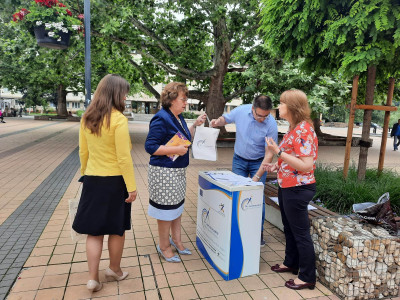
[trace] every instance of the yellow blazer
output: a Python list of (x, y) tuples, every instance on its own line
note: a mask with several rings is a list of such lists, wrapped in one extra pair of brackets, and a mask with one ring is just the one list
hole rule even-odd
[(84, 127), (81, 121), (79, 136), (79, 152), (81, 167), (81, 175), (104, 176), (113, 176), (122, 175), (126, 185), (128, 192), (136, 191), (136, 185), (132, 158), (130, 152), (132, 146), (129, 134), (128, 121), (126, 117), (119, 111), (113, 110), (111, 114), (110, 128), (106, 129), (105, 120), (101, 130), (101, 136), (97, 136), (91, 133), (90, 130)]

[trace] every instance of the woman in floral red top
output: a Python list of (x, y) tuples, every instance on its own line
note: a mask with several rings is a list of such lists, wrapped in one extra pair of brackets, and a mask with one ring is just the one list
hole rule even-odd
[(278, 197), (286, 241), (285, 260), (281, 265), (277, 264), (270, 269), (276, 272), (291, 272), (298, 274), (298, 278), (287, 281), (284, 286), (293, 289), (301, 289), (305, 288), (314, 289), (316, 281), (315, 266), (315, 253), (310, 234), (310, 226), (307, 207), (315, 194), (315, 182), (314, 171), (318, 148), (318, 141), (312, 125), (307, 97), (304, 92), (297, 90), (287, 90), (280, 96), (279, 115), (290, 123), (289, 131), (284, 136), (279, 146), (270, 138), (266, 139), (269, 150), (277, 155), (278, 161), (274, 164), (264, 164), (265, 171), (277, 171), (279, 187)]

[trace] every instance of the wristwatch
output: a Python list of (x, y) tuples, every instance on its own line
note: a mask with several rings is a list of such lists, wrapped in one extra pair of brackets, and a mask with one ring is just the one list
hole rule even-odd
[(282, 152), (282, 150), (281, 150), (275, 155), (279, 158), (281, 156)]

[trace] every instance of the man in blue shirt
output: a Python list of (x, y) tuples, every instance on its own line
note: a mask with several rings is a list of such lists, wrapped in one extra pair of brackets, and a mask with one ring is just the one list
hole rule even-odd
[[(246, 177), (250, 176), (255, 181), (259, 181), (265, 184), (267, 173), (261, 167), (262, 163), (270, 163), (273, 158), (273, 153), (269, 151), (265, 141), (265, 137), (272, 137), (277, 144), (278, 136), (277, 124), (273, 116), (269, 115), (272, 108), (272, 101), (268, 96), (260, 95), (254, 99), (253, 104), (241, 105), (230, 112), (210, 121), (210, 127), (216, 127), (223, 126), (229, 123), (236, 123), (236, 139), (234, 149), (234, 153), (232, 165), (232, 172), (239, 175)], [(265, 201), (263, 205), (262, 218), (261, 247), (265, 245), (262, 232), (265, 216)]]

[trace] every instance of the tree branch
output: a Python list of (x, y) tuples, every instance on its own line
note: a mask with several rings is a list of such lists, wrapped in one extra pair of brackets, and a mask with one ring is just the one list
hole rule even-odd
[(171, 48), (162, 41), (154, 32), (149, 29), (142, 23), (138, 20), (132, 17), (131, 19), (132, 23), (136, 26), (136, 28), (155, 41), (159, 48), (163, 50), (168, 56), (173, 57), (174, 55), (174, 53)]
[(247, 70), (247, 67), (244, 67), (240, 68), (228, 68), (227, 72), (243, 72)]
[[(144, 51), (143, 46), (141, 55), (146, 56), (150, 58), (158, 65), (164, 69), (172, 74), (188, 78), (194, 80), (203, 80), (207, 78), (213, 74), (215, 70), (210, 70), (202, 73), (198, 73), (192, 70), (176, 64), (175, 65), (179, 72), (176, 71)], [(157, 36), (154, 32), (149, 29), (142, 23), (136, 19), (132, 17), (131, 20), (134, 25), (140, 31), (155, 41), (157, 46), (166, 53), (169, 57), (173, 58), (176, 55), (171, 48), (162, 41), (162, 39)]]
[(142, 69), (132, 58), (128, 58), (128, 61), (139, 71), (143, 84), (155, 97), (159, 102), (160, 99), (160, 95), (153, 87), (148, 80), (145, 73)]
[(196, 90), (189, 90), (189, 98), (196, 99), (202, 102), (206, 102), (208, 98), (209, 92), (200, 91)]
[(243, 93), (244, 93), (246, 88), (244, 88), (246, 87), (242, 88), (236, 91), (225, 97), (225, 103), (233, 99)]
[[(198, 73), (192, 70), (191, 70), (177, 66), (177, 70), (172, 67), (159, 60), (150, 54), (145, 51), (145, 49), (139, 50), (137, 48), (136, 52), (144, 57), (148, 58), (155, 64), (162, 68), (169, 73), (175, 75), (185, 78), (193, 80), (204, 80), (215, 74), (215, 68), (202, 72)], [(107, 38), (113, 41), (118, 42), (127, 46), (135, 49), (136, 47), (130, 43), (125, 40), (115, 36), (105, 36), (99, 33), (100, 32), (93, 31), (92, 34), (99, 37)]]
[(231, 54), (232, 56), (240, 46), (243, 40), (252, 32), (259, 27), (258, 24), (258, 22), (255, 23), (257, 24), (255, 24), (248, 29), (242, 36), (241, 38), (237, 40), (233, 43), (231, 44), (235, 44), (234, 45), (232, 49)]

